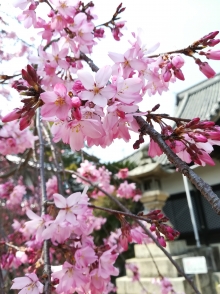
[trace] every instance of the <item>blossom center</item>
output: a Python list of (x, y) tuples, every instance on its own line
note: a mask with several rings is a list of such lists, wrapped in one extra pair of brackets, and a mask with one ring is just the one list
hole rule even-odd
[(93, 89), (93, 91), (95, 95), (99, 93), (100, 92), (100, 88), (99, 88), (95, 86)]
[(81, 125), (79, 124), (75, 125), (77, 126), (72, 127), (72, 131), (74, 132), (75, 130), (76, 133), (80, 132)]
[(65, 104), (65, 99), (64, 98), (59, 96), (54, 103), (55, 103), (56, 106), (63, 106), (61, 105)]
[(60, 6), (63, 10), (64, 9), (67, 7), (66, 2), (65, 0), (63, 3), (62, 1)]
[(59, 59), (60, 59), (58, 55), (57, 55), (55, 56), (54, 57), (55, 60), (58, 64)]

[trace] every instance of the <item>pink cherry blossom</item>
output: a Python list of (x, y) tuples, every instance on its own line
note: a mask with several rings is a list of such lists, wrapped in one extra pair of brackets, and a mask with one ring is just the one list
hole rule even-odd
[(62, 270), (57, 271), (52, 273), (52, 276), (55, 280), (55, 278), (59, 279), (59, 283), (56, 289), (57, 294), (58, 293), (65, 293), (67, 294), (74, 293), (79, 286), (80, 289), (80, 287), (84, 288), (87, 284), (89, 281), (88, 271), (85, 269), (80, 269), (73, 265), (65, 261), (62, 267)]
[(95, 78), (88, 72), (84, 70), (81, 70), (77, 72), (77, 74), (84, 87), (86, 90), (79, 93), (79, 97), (83, 100), (87, 100), (92, 102), (99, 106), (104, 107), (107, 105), (107, 101), (114, 96), (115, 91), (109, 86), (106, 86), (107, 83), (111, 75), (112, 71), (110, 66), (106, 66), (100, 69), (99, 69), (97, 73), (95, 74)]
[(98, 258), (95, 253), (95, 252), (91, 247), (87, 246), (86, 247), (78, 249), (75, 254), (74, 256), (76, 261), (76, 266), (79, 267), (86, 267), (96, 261)]
[[(73, 3), (73, 1), (71, 0), (50, 0), (52, 4), (53, 4), (60, 14), (62, 14), (64, 17), (73, 16), (73, 13), (74, 15), (76, 10), (75, 7), (72, 5)], [(78, 4), (74, 1), (75, 2), (74, 4)]]
[(52, 47), (52, 54), (48, 54), (49, 59), (51, 63), (51, 66), (56, 67), (56, 66), (60, 66), (62, 68), (66, 69), (68, 68), (68, 64), (65, 59), (68, 53), (68, 49), (66, 48), (60, 49), (57, 43), (55, 42), (53, 42)]
[(113, 251), (116, 247), (117, 246), (113, 246), (112, 248), (104, 252), (101, 256), (99, 260), (98, 275), (103, 278), (105, 279), (109, 277), (109, 275), (117, 276), (119, 272), (118, 269), (113, 266), (113, 264), (118, 256), (118, 254), (117, 253), (113, 253)]
[(43, 117), (48, 117), (57, 116), (59, 119), (64, 120), (66, 119), (68, 112), (71, 108), (72, 104), (71, 98), (67, 95), (67, 91), (66, 87), (62, 84), (56, 84), (54, 87), (54, 91), (50, 91), (42, 93), (40, 97), (43, 101), (45, 103), (42, 107), (41, 113)]
[(25, 277), (19, 277), (14, 279), (13, 282), (11, 289), (20, 289), (22, 290), (17, 293), (19, 294), (24, 294), (28, 292), (28, 293), (33, 294), (43, 293), (43, 284), (39, 282), (39, 280), (36, 274), (34, 273), (29, 273), (31, 274), (26, 274)]
[(73, 228), (72, 227), (68, 222), (60, 222), (56, 220), (54, 221), (48, 221), (46, 224), (47, 227), (45, 229), (42, 233), (42, 238), (46, 240), (51, 239), (51, 240), (55, 246), (58, 243), (63, 244), (70, 236)]
[(28, 231), (30, 235), (31, 234), (35, 235), (36, 241), (43, 241), (43, 237), (42, 234), (45, 228), (46, 228), (45, 224), (49, 219), (50, 221), (50, 217), (49, 215), (39, 216), (29, 209), (28, 209), (26, 213), (27, 213), (27, 216), (32, 220), (30, 221), (25, 222), (25, 227)]
[(83, 214), (87, 209), (88, 201), (88, 197), (86, 193), (87, 188), (86, 187), (82, 193), (78, 192), (71, 194), (68, 198), (64, 198), (62, 195), (55, 193), (53, 196), (56, 207), (60, 208), (60, 210), (56, 219), (59, 223), (60, 222), (66, 221), (65, 220), (74, 225), (77, 223), (77, 215)]

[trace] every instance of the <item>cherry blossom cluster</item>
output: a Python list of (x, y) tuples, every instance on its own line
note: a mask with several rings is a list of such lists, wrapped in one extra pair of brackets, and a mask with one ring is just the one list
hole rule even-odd
[(33, 135), (33, 133), (28, 129), (23, 130), (21, 131), (19, 127), (19, 123), (17, 121), (13, 121), (3, 125), (3, 126), (0, 130), (0, 154), (4, 155), (15, 154), (23, 153), (26, 149), (31, 148), (33, 148), (35, 140), (39, 137)]
[[(201, 121), (200, 118), (195, 118), (186, 122), (181, 122), (181, 118), (178, 122), (178, 126), (174, 129), (163, 122), (161, 117), (159, 123), (161, 127), (161, 133), (164, 137), (166, 143), (181, 159), (187, 163), (193, 162), (199, 165), (203, 166), (207, 164), (211, 165), (215, 165), (214, 161), (209, 155), (213, 150), (213, 145), (220, 145), (220, 127), (216, 125), (211, 121)], [(152, 158), (163, 153), (158, 144), (151, 139), (148, 153)]]
[[(80, 168), (77, 169), (78, 174), (84, 177), (93, 183), (97, 183), (98, 187), (99, 187), (105, 190), (106, 192), (111, 193), (115, 193), (117, 197), (127, 199), (132, 199), (132, 200), (137, 202), (141, 197), (141, 192), (140, 190), (136, 188), (136, 184), (134, 183), (128, 183), (128, 181), (123, 181), (125, 182), (120, 183), (118, 187), (111, 184), (111, 177), (112, 173), (107, 170), (104, 166), (98, 168), (92, 163), (86, 160), (84, 162), (80, 164)], [(128, 175), (128, 169), (126, 168), (119, 170), (119, 171), (118, 175), (115, 175), (119, 178), (124, 179), (129, 176)], [(99, 196), (103, 196), (104, 194), (99, 190), (93, 190), (90, 197), (95, 198)], [(77, 181), (85, 184), (86, 182), (78, 177)], [(73, 175), (74, 178), (78, 176)]]
[[(42, 38), (46, 44), (39, 47), (38, 57), (33, 56), (28, 60), (37, 66), (37, 71), (29, 65), (22, 72), (22, 79), (13, 83), (13, 87), (28, 98), (21, 99), (25, 106), (15, 110), (2, 119), (3, 123), (20, 118), (20, 128), (24, 129), (30, 124), (37, 108), (41, 107), (41, 114), (44, 119), (53, 123), (51, 130), (54, 142), (62, 141), (70, 146), (73, 151), (83, 149), (85, 142), (90, 146), (100, 146), (104, 148), (118, 138), (128, 142), (130, 138), (130, 131), (139, 133), (139, 128), (135, 116), (145, 114), (140, 112), (138, 104), (144, 99), (145, 94), (152, 95), (157, 93), (161, 94), (169, 89), (169, 83), (185, 79), (182, 70), (184, 64), (183, 55), (194, 58), (200, 69), (209, 79), (216, 74), (209, 66), (207, 62), (203, 62), (194, 55), (203, 55), (210, 59), (219, 59), (219, 51), (204, 52), (204, 48), (216, 46), (220, 42), (216, 38), (218, 31), (211, 33), (184, 49), (157, 55), (149, 55), (159, 48), (159, 43), (148, 49), (143, 45), (139, 34), (132, 33), (129, 49), (123, 54), (110, 52), (109, 57), (114, 62), (113, 66), (107, 65), (99, 70), (85, 54), (92, 52), (92, 48), (97, 42), (93, 40), (97, 37), (102, 38), (104, 33), (102, 27), (110, 27), (116, 39), (120, 39), (120, 28), (124, 26), (124, 22), (117, 23), (118, 17), (124, 10), (121, 3), (117, 8), (115, 13), (110, 21), (105, 23), (98, 28), (94, 25), (93, 20), (97, 18), (93, 12), (94, 3), (90, 2), (86, 5), (80, 1), (76, 2), (56, 0), (38, 2), (34, 1), (15, 0), (14, 5), (25, 11), (18, 17), (28, 29), (32, 24), (36, 28), (43, 28)], [(37, 16), (38, 12), (37, 7), (43, 3), (48, 9), (48, 19), (42, 19)], [(97, 73), (93, 75), (85, 67), (86, 62)], [(134, 148), (138, 148), (143, 141), (142, 136)]]
[[(56, 293), (72, 293), (76, 291), (81, 293), (86, 289), (90, 289), (91, 293), (107, 293), (111, 285), (110, 280), (110, 275), (118, 275), (118, 269), (113, 266), (118, 255), (115, 251), (115, 247), (111, 247), (107, 245), (96, 247), (94, 243), (93, 238), (89, 235), (93, 232), (95, 225), (97, 228), (97, 223), (92, 215), (92, 211), (88, 206), (88, 198), (85, 191), (75, 193), (66, 198), (57, 193), (53, 195), (55, 206), (58, 212), (39, 216), (29, 209), (26, 213), (31, 220), (24, 223), (23, 230), (28, 241), (26, 243), (29, 247), (29, 252), (32, 247), (32, 258), (25, 248), (24, 252), (26, 255), (26, 261), (23, 257), (24, 262), (29, 262), (29, 264), (40, 262), (40, 250), (43, 240), (50, 239), (52, 243), (51, 254), (57, 250), (63, 249), (66, 253), (63, 265), (58, 265), (54, 264), (52, 267), (52, 284)], [(37, 275), (33, 273), (13, 280), (12, 289), (21, 289), (21, 293), (25, 292), (28, 287), (34, 293), (41, 293), (43, 285)], [(22, 263), (17, 262), (18, 266)], [(61, 257), (61, 263), (63, 258)]]
[[(106, 66), (97, 71), (94, 77), (89, 71), (84, 69), (78, 70), (76, 74), (78, 78), (64, 81), (51, 73), (46, 74), (50, 79), (52, 75), (57, 80), (44, 82), (44, 78), (40, 78), (37, 74), (42, 75), (41, 66), (49, 61), (50, 65), (55, 69), (59, 67), (66, 68), (64, 57), (67, 56), (69, 49), (60, 45), (60, 41), (52, 44), (52, 56), (44, 51), (41, 52), (43, 58), (38, 65), (37, 73), (31, 66), (27, 66), (27, 70), (22, 70), (22, 75), (24, 82), (15, 83), (14, 87), (19, 91), (24, 90), (21, 95), (34, 96), (30, 98), (23, 99), (24, 105), (21, 109), (16, 109), (1, 120), (5, 122), (20, 118), (20, 128), (22, 129), (28, 126), (36, 109), (41, 106), (41, 114), (44, 119), (53, 122), (51, 130), (54, 142), (62, 141), (70, 146), (72, 150), (79, 150), (84, 146), (84, 142), (87, 141), (88, 146), (98, 145), (105, 147), (109, 145), (117, 138), (121, 138), (128, 142), (130, 138), (130, 131), (139, 132), (139, 126), (133, 116), (142, 115), (145, 113), (138, 113), (138, 103), (142, 101), (143, 97), (146, 92), (150, 95), (168, 90), (168, 85), (169, 81), (174, 81), (176, 77), (180, 79), (181, 72), (180, 69), (184, 63), (181, 55), (171, 56), (165, 61), (165, 57), (158, 56), (157, 59), (147, 57), (150, 52), (154, 51), (157, 46), (146, 51), (142, 46), (141, 41), (138, 35), (133, 34), (135, 41), (131, 43), (131, 48), (125, 54), (109, 53), (110, 58), (116, 63), (112, 66)], [(49, 87), (49, 91), (42, 89)], [(133, 76), (138, 73), (138, 77)]]
[(21, 203), (25, 194), (26, 194), (26, 190), (25, 186), (21, 183), (17, 185), (15, 185), (10, 181), (9, 181), (2, 184), (0, 184), (0, 201), (4, 201), (4, 205), (8, 206), (7, 207), (7, 208), (12, 209), (17, 208)]
[[(209, 154), (213, 149), (212, 145), (220, 145), (220, 128), (213, 123), (195, 118), (190, 121), (174, 120), (177, 126), (173, 128), (165, 123), (162, 116), (153, 113), (158, 107), (148, 111), (140, 112), (139, 103), (145, 99), (145, 95), (151, 96), (168, 90), (171, 83), (184, 79), (183, 67), (185, 62), (182, 55), (193, 58), (201, 71), (206, 77), (211, 78), (216, 74), (207, 62), (200, 61), (197, 55), (216, 60), (220, 59), (219, 50), (203, 51), (208, 47), (213, 47), (220, 42), (216, 37), (218, 32), (210, 33), (184, 49), (162, 54), (150, 55), (158, 49), (159, 43), (148, 49), (143, 44), (139, 34), (133, 33), (125, 54), (110, 52), (109, 57), (113, 63), (99, 69), (87, 55), (91, 53), (98, 40), (104, 37), (104, 28), (110, 28), (115, 40), (120, 41), (125, 21), (119, 21), (119, 15), (125, 10), (120, 3), (110, 21), (98, 26), (94, 23), (97, 17), (94, 13), (92, 0), (86, 4), (77, 0), (13, 0), (15, 6), (23, 10), (17, 19), (27, 28), (33, 27), (40, 30), (41, 40), (37, 56), (28, 56), (28, 64), (21, 72), (21, 78), (13, 81), (11, 85), (22, 97), (22, 105), (1, 119), (4, 124), (0, 131), (0, 151), (2, 155), (22, 153), (26, 148), (32, 148), (36, 138), (28, 129), (38, 109), (42, 119), (49, 122), (54, 143), (61, 142), (69, 145), (72, 151), (80, 151), (85, 145), (106, 147), (112, 144), (116, 138), (129, 142), (131, 131), (139, 134), (139, 139), (135, 144), (136, 149), (144, 140), (136, 116), (146, 116), (148, 123), (157, 122), (161, 127), (161, 135), (169, 147), (181, 158), (188, 163), (192, 161), (201, 165), (214, 164)], [(58, 193), (58, 183), (56, 177), (50, 178), (46, 185), (47, 198), (53, 202), (47, 201), (42, 192), (42, 214), (33, 197), (25, 201), (26, 188), (21, 182), (15, 185), (10, 182), (0, 185), (0, 204), (10, 210), (19, 208), (20, 215), (25, 211), (30, 220), (25, 222), (15, 218), (12, 225), (13, 231), (5, 240), (0, 240), (1, 252), (0, 262), (3, 269), (19, 268), (21, 264), (26, 264), (28, 269), (25, 275), (14, 279), (12, 289), (18, 289), (20, 294), (29, 293), (35, 294), (42, 293), (47, 282), (52, 286), (52, 291), (59, 294), (77, 293), (106, 294), (115, 288), (110, 281), (110, 276), (117, 276), (119, 271), (114, 265), (119, 253), (127, 250), (130, 243), (142, 244), (148, 242), (149, 238), (141, 227), (127, 222), (126, 213), (111, 211), (120, 221), (122, 227), (110, 235), (103, 245), (96, 246), (92, 235), (93, 231), (99, 229), (106, 220), (94, 216), (89, 197), (96, 198), (104, 195), (104, 191), (115, 196), (136, 201), (140, 200), (140, 192), (133, 183), (118, 181), (128, 177), (128, 169), (121, 169), (116, 176), (119, 186), (112, 186), (111, 173), (103, 166), (99, 168), (85, 160), (78, 171), (77, 181), (86, 184), (84, 178), (96, 185), (97, 189), (87, 195), (87, 188), (82, 192), (76, 192), (67, 197)], [(166, 240), (174, 240), (179, 234), (176, 230), (167, 225), (168, 218), (158, 209), (145, 214), (141, 213), (137, 217), (147, 221), (161, 246), (166, 247)], [(149, 149), (149, 156), (161, 155), (162, 151), (156, 142), (151, 139)], [(42, 266), (47, 264), (45, 251), (52, 262), (51, 267), (52, 272), (51, 279), (49, 271), (42, 275)], [(167, 280), (161, 279), (163, 293), (174, 292), (171, 284)], [(43, 18), (38, 9), (42, 4), (47, 10), (47, 17)], [(134, 281), (139, 279), (138, 268), (129, 266), (134, 273)], [(39, 118), (37, 125), (41, 147), (43, 143)], [(1, 75), (2, 84), (11, 76)], [(24, 54), (28, 50), (23, 46), (20, 55)], [(40, 158), (44, 156), (41, 148)], [(96, 73), (92, 74), (88, 66)], [(41, 172), (41, 181), (45, 181)], [(4, 215), (6, 220), (12, 217)], [(44, 167), (42, 160), (40, 170)]]

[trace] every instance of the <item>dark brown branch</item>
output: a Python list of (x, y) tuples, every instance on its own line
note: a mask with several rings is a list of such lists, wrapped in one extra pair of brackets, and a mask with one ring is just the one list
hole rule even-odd
[[(42, 203), (41, 210), (42, 208), (41, 214), (42, 216), (46, 214), (47, 207), (46, 203), (47, 199), (46, 188), (46, 184), (44, 170), (44, 143), (41, 126), (40, 109), (38, 109), (37, 112), (37, 118), (36, 125), (38, 133), (39, 139), (39, 148), (40, 152), (39, 157), (40, 170), (41, 188), (42, 197), (41, 202)], [(49, 246), (49, 241), (45, 239), (44, 244), (44, 270), (46, 275), (45, 282), (44, 290), (45, 294), (51, 294), (51, 267), (50, 263)]]
[(49, 43), (44, 46), (43, 51), (46, 51), (48, 47), (49, 48), (52, 44), (52, 43), (57, 42), (61, 39), (59, 38), (55, 39), (54, 39), (49, 42)]
[(158, 144), (161, 149), (167, 156), (171, 163), (175, 165), (179, 172), (186, 176), (195, 186), (201, 193), (211, 205), (213, 209), (216, 213), (220, 215), (220, 200), (216, 194), (212, 191), (211, 187), (198, 176), (192, 169), (175, 154), (165, 142), (162, 138), (162, 136), (141, 117), (135, 117), (138, 124), (139, 124), (141, 131), (141, 133), (146, 135), (147, 134)]
[(80, 52), (80, 59), (81, 59), (87, 62), (93, 72), (97, 72), (99, 69), (94, 63), (92, 59), (90, 59), (87, 55), (82, 52)]

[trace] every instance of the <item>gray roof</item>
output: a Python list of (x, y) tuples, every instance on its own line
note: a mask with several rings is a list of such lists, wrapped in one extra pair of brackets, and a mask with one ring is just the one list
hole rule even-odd
[(213, 78), (200, 83), (178, 94), (177, 95), (177, 117), (180, 117), (189, 119), (199, 117), (203, 120), (208, 119), (206, 120), (210, 120), (217, 121), (220, 116), (220, 74)]

